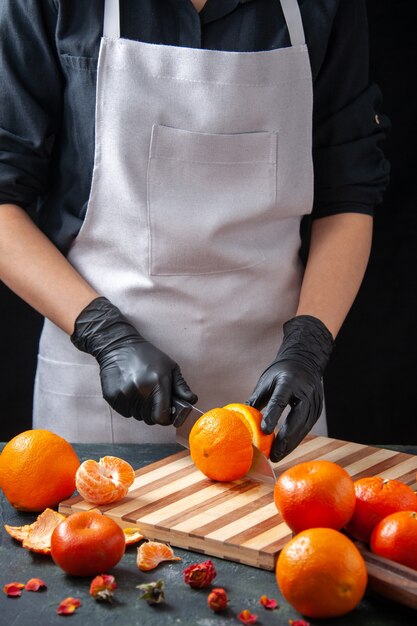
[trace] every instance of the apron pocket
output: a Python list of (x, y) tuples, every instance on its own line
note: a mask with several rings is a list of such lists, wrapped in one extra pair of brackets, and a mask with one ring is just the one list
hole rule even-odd
[(194, 132), (154, 124), (152, 131), (148, 167), (149, 271), (150, 275), (185, 275), (219, 273), (245, 269), (266, 261), (260, 246), (256, 240), (256, 223), (264, 223), (276, 212), (277, 134), (273, 132), (261, 132), (230, 134), (210, 134)]

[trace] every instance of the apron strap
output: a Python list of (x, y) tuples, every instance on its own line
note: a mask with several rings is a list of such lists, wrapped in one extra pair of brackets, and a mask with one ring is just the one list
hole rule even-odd
[(103, 36), (110, 38), (120, 38), (120, 15), (119, 0), (104, 0), (104, 8), (103, 31)]
[[(299, 7), (297, 0), (280, 0), (282, 9), (289, 33), (290, 39), (292, 46), (301, 45), (305, 44), (305, 39), (304, 30)], [(120, 9), (119, 4), (120, 0), (104, 0), (103, 36), (111, 38), (120, 38)]]
[(305, 45), (305, 38), (303, 25), (299, 6), (297, 0), (280, 0), (282, 9), (287, 25), (292, 46), (301, 45)]

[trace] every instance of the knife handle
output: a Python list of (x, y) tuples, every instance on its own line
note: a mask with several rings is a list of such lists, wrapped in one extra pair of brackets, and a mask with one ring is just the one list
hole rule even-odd
[(192, 405), (185, 401), (179, 399), (173, 396), (173, 403), (171, 407), (171, 416), (173, 427), (177, 428), (183, 424), (188, 416), (192, 409)]

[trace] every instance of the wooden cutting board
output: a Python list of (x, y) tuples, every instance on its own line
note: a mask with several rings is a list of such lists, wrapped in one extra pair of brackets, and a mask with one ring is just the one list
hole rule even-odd
[[(136, 478), (126, 497), (115, 504), (98, 507), (106, 515), (112, 518), (122, 527), (138, 525), (146, 538), (170, 543), (175, 546), (273, 571), (278, 553), (293, 535), (278, 513), (273, 501), (273, 485), (243, 478), (232, 483), (212, 482), (195, 468), (188, 451), (185, 450), (135, 471)], [(296, 450), (273, 467), (277, 477), (290, 466), (307, 460), (324, 459), (336, 462), (346, 469), (353, 479), (373, 475), (398, 479), (416, 489), (417, 456), (329, 438), (308, 435)], [(394, 566), (396, 578), (380, 585), (382, 573), (389, 574), (390, 562), (370, 554), (362, 547), (363, 554), (370, 564), (378, 589), (389, 596), (389, 589), (404, 586), (405, 576), (411, 600), (404, 602), (417, 609), (417, 574), (408, 568)], [(64, 514), (91, 509), (93, 506), (77, 495), (61, 503), (58, 510)]]

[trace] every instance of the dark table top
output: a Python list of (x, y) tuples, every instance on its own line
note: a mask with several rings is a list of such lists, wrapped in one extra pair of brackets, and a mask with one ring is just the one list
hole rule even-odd
[[(200, 554), (175, 548), (175, 554), (183, 558), (181, 562), (167, 562), (150, 572), (141, 572), (136, 566), (136, 545), (129, 546), (124, 556), (111, 572), (116, 577), (117, 587), (114, 604), (97, 603), (89, 594), (90, 578), (69, 577), (54, 564), (50, 556), (35, 554), (24, 549), (5, 532), (3, 524), (18, 525), (32, 523), (37, 514), (20, 513), (12, 508), (1, 492), (0, 509), (1, 540), (0, 545), (0, 586), (13, 581), (25, 582), (33, 577), (41, 578), (47, 585), (47, 591), (37, 593), (23, 592), (20, 598), (9, 598), (2, 592), (0, 596), (0, 626), (60, 625), (65, 618), (73, 625), (92, 626), (107, 626), (116, 623), (120, 626), (152, 626), (162, 624), (166, 626), (219, 626), (242, 623), (235, 616), (245, 608), (258, 615), (258, 625), (288, 626), (289, 620), (303, 618), (282, 597), (277, 586), (274, 573), (212, 557), (217, 573), (213, 586), (224, 587), (229, 595), (229, 606), (226, 612), (215, 615), (207, 606), (208, 589), (194, 590), (183, 582), (182, 570), (189, 565), (210, 558)], [(417, 613), (411, 610), (368, 593), (355, 610), (342, 618), (322, 620), (307, 619), (311, 625), (342, 626), (417, 626)], [(136, 469), (177, 452), (180, 448), (174, 444), (147, 445), (125, 444), (73, 444), (81, 462), (88, 458), (98, 459), (107, 454), (118, 456), (130, 462)], [(164, 605), (150, 606), (139, 598), (140, 592), (135, 585), (160, 579), (164, 579), (166, 601)], [(69, 596), (78, 597), (83, 604), (72, 616), (58, 616), (55, 611), (60, 601)], [(258, 602), (263, 593), (279, 602), (279, 610), (267, 611)], [(401, 451), (417, 454), (417, 449), (401, 447)]]

